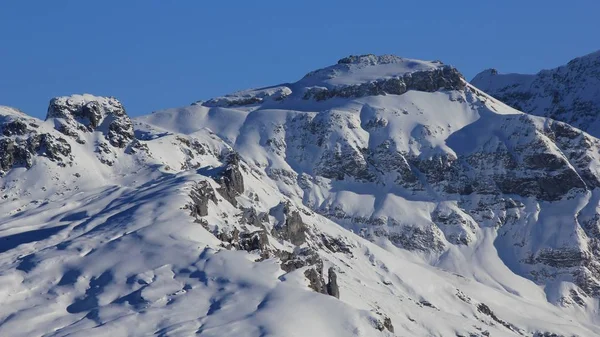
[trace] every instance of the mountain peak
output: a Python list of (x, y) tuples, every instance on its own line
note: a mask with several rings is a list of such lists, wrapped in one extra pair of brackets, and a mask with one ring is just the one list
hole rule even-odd
[(56, 97), (51, 100), (48, 109), (46, 120), (52, 119), (56, 119), (56, 126), (57, 130), (66, 135), (77, 138), (79, 142), (84, 141), (81, 132), (92, 132), (97, 130), (105, 133), (113, 146), (124, 147), (133, 137), (133, 129), (131, 121), (127, 115), (123, 106), (115, 97), (104, 97), (87, 94), (78, 95)]
[(411, 73), (425, 71), (434, 71), (445, 67), (441, 61), (427, 61), (404, 58), (393, 55), (385, 55), (377, 56), (373, 54), (366, 54), (357, 56), (353, 55), (340, 59), (335, 65), (330, 66), (308, 73), (299, 83), (318, 85), (319, 84), (326, 87), (345, 85), (353, 85), (391, 78), (397, 78)]
[(279, 102), (290, 99), (322, 101), (336, 97), (347, 98), (355, 98), (367, 96), (400, 95), (410, 90), (432, 92), (443, 89), (450, 90), (463, 90), (465, 83), (463, 75), (455, 68), (444, 64), (440, 61), (427, 61), (403, 58), (393, 55), (380, 55), (367, 54), (357, 56), (351, 55), (341, 59), (335, 64), (309, 73), (295, 83), (287, 83), (265, 88), (245, 90), (204, 101), (199, 101), (193, 104), (211, 107), (229, 107), (262, 104), (266, 102)]
[(86, 125), (90, 125), (95, 128), (104, 117), (108, 115), (122, 116), (126, 115), (125, 110), (120, 102), (115, 97), (108, 97), (96, 96), (89, 94), (75, 94), (68, 96), (61, 96), (51, 99), (48, 109), (46, 119), (55, 118), (62, 118), (69, 119), (76, 118), (84, 120)]

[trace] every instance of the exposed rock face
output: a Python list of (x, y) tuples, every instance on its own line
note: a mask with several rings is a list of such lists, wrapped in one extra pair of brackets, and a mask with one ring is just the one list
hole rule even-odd
[[(388, 95), (401, 95), (410, 90), (432, 92), (443, 89), (446, 90), (462, 90), (465, 86), (465, 82), (461, 74), (454, 68), (449, 66), (445, 66), (441, 68), (404, 74), (404, 76), (385, 79), (376, 80), (366, 83), (342, 86), (329, 89), (327, 88), (311, 88), (306, 91), (303, 99), (313, 99), (317, 101), (322, 101), (336, 97), (343, 98), (357, 98), (367, 96)], [(351, 57), (338, 61), (342, 64), (351, 63), (358, 58)]]
[(480, 303), (477, 307), (478, 311), (483, 314), (490, 317), (492, 319), (496, 322), (504, 326), (508, 329), (517, 333), (522, 334), (521, 329), (510, 323), (503, 320), (496, 316), (496, 315), (486, 304), (482, 303)]
[(308, 279), (310, 288), (317, 292), (324, 293), (326, 293), (325, 289), (325, 285), (322, 276), (316, 268), (308, 268), (304, 273), (305, 277)]
[(255, 230), (255, 231), (243, 229), (241, 232), (238, 228), (234, 228), (231, 232), (222, 231), (217, 234), (217, 238), (223, 241), (225, 247), (229, 249), (244, 250), (250, 252), (257, 252), (264, 258), (268, 258), (273, 252), (269, 245), (268, 233), (264, 230)]
[(124, 148), (130, 141), (134, 139), (134, 135), (132, 123), (120, 102), (116, 98), (97, 97), (89, 95), (74, 95), (67, 97), (58, 97), (51, 100), (49, 106), (46, 119), (55, 119), (56, 128), (64, 134), (75, 138), (80, 142), (84, 141), (79, 133), (99, 131), (103, 133), (113, 147)]
[(240, 233), (238, 242), (236, 246), (237, 249), (249, 251), (260, 250), (258, 251), (266, 252), (269, 243), (267, 234), (265, 230), (259, 230), (252, 232), (244, 232)]
[(214, 98), (204, 102), (198, 102), (194, 103), (209, 107), (228, 107), (252, 105), (273, 101), (279, 101), (283, 100), (291, 94), (292, 90), (286, 86), (276, 86), (274, 87), (244, 91), (222, 97)]
[(384, 317), (383, 325), (384, 327), (385, 328), (392, 333), (394, 333), (394, 328), (392, 322), (390, 318), (386, 316), (387, 317)]
[(600, 94), (600, 52), (596, 52), (573, 60), (566, 65), (553, 69), (541, 71), (534, 75), (500, 74), (494, 69), (487, 70), (475, 76), (471, 83), (494, 97), (519, 110), (536, 115), (551, 118), (568, 123), (597, 137), (600, 136)]
[(328, 275), (327, 292), (329, 295), (335, 297), (339, 299), (340, 295), (339, 291), (339, 287), (337, 281), (337, 275), (333, 267), (328, 268)]
[(233, 205), (237, 207), (237, 202), (235, 198), (239, 195), (244, 192), (244, 186), (243, 177), (240, 170), (240, 163), (239, 154), (233, 153), (228, 158), (226, 164), (218, 174), (217, 180), (221, 186), (217, 190), (221, 195)]
[(376, 312), (376, 313), (379, 317), (374, 321), (375, 328), (380, 331), (388, 330), (390, 333), (394, 333), (394, 327), (390, 318), (386, 315), (380, 312)]
[(5, 136), (22, 136), (30, 132), (32, 126), (37, 124), (27, 124), (26, 120), (22, 119), (13, 119), (15, 120), (10, 120), (6, 122), (2, 125), (2, 134)]
[[(498, 142), (493, 148), (488, 145), (461, 154), (457, 157), (453, 154), (443, 154), (424, 160), (418, 157), (409, 157), (409, 162), (425, 176), (429, 184), (446, 193), (453, 193), (468, 195), (473, 193), (484, 194), (511, 194), (551, 201), (560, 199), (573, 190), (581, 190), (598, 187), (598, 177), (589, 170), (589, 152), (587, 161), (581, 150), (574, 150), (573, 145), (583, 141), (598, 145), (598, 141), (585, 136), (566, 124), (550, 121), (544, 126), (536, 125), (528, 115), (514, 115), (505, 117), (495, 123), (502, 123), (503, 130), (510, 130), (506, 134), (507, 139), (517, 139), (518, 135), (524, 135), (516, 146)], [(467, 135), (477, 125), (473, 125), (464, 131)], [(572, 154), (567, 158), (561, 155), (561, 151)], [(519, 125), (511, 130), (509, 125)], [(555, 130), (561, 135), (557, 138)], [(522, 142), (528, 136), (530, 140)], [(570, 159), (578, 159), (570, 163)]]
[[(434, 92), (440, 90), (463, 90), (466, 82), (458, 70), (453, 67), (444, 65), (437, 61), (427, 62), (402, 58), (391, 55), (378, 56), (369, 54), (368, 55), (350, 56), (339, 60), (336, 65), (315, 71), (308, 74), (298, 82), (259, 89), (241, 91), (228, 95), (194, 103), (208, 107), (226, 107), (257, 106), (263, 104), (276, 104), (290, 99), (323, 101), (333, 98), (357, 98), (369, 96), (390, 95), (401, 95), (411, 90), (427, 92)], [(336, 83), (335, 78), (342, 74), (350, 74), (359, 73), (366, 68), (373, 67), (386, 67), (388, 66), (396, 67), (397, 71), (390, 75), (373, 78), (356, 83)]]
[(46, 132), (40, 132), (38, 123), (33, 119), (20, 118), (13, 116), (0, 116), (0, 128), (1, 132), (0, 141), (0, 175), (4, 174), (14, 167), (20, 167), (31, 168), (37, 156), (45, 157), (61, 166), (69, 165), (72, 161), (71, 146), (65, 139)]
[(302, 218), (297, 210), (292, 210), (290, 203), (281, 203), (271, 210), (271, 214), (280, 219), (278, 224), (273, 228), (274, 235), (290, 242), (295, 245), (301, 245), (306, 241), (307, 233), (307, 225), (302, 220)]
[(328, 294), (328, 288), (323, 276), (323, 261), (319, 256), (318, 252), (308, 247), (297, 249), (291, 253), (283, 251), (279, 252), (278, 254), (281, 260), (281, 267), (283, 271), (290, 272), (301, 268), (308, 267), (304, 272), (305, 277), (309, 282), (309, 287), (318, 293)]
[(190, 198), (193, 200), (189, 207), (191, 211), (191, 215), (196, 217), (200, 217), (208, 215), (208, 206), (209, 200), (216, 204), (218, 203), (216, 196), (213, 189), (208, 181), (201, 181), (193, 187), (190, 193)]

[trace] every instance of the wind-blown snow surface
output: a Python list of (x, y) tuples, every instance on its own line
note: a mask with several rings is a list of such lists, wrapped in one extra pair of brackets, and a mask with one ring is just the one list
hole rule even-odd
[[(41, 122), (9, 108), (0, 108), (3, 136), (1, 145), (13, 152), (2, 161), (0, 225), (0, 336), (535, 336), (597, 336), (600, 332), (593, 279), (579, 284), (572, 273), (592, 270), (593, 266), (550, 266), (541, 262), (524, 263), (524, 258), (556, 247), (556, 261), (565, 262), (562, 249), (586, 249), (594, 237), (574, 217), (593, 218), (598, 204), (597, 192), (591, 182), (596, 173), (597, 157), (581, 162), (565, 146), (571, 142), (589, 142), (595, 148), (597, 140), (565, 125), (519, 113), (466, 84), (457, 85), (450, 70), (441, 64), (390, 57), (363, 56), (344, 59), (339, 64), (311, 74), (296, 83), (243, 92), (186, 107), (162, 111), (131, 121), (133, 132), (118, 102), (86, 96), (54, 101), (58, 112)], [(327, 282), (328, 269), (337, 275), (339, 299), (320, 290), (319, 282)], [(329, 92), (316, 97), (306, 95), (315, 85)], [(531, 183), (541, 176), (556, 187)], [(462, 158), (469, 159), (469, 167), (451, 166)], [(471, 180), (493, 179), (488, 184), (474, 185)], [(542, 157), (552, 170), (537, 167)], [(544, 129), (553, 130), (555, 138), (545, 137)], [(47, 147), (35, 145), (43, 138)]]

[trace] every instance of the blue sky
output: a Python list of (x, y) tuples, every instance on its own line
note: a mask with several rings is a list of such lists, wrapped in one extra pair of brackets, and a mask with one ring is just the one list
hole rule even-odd
[(0, 105), (13, 106), (43, 119), (49, 99), (54, 96), (81, 93), (115, 96), (123, 102), (131, 115), (140, 115), (164, 108), (187, 105), (194, 101), (242, 89), (295, 81), (309, 71), (335, 63), (340, 58), (351, 54), (390, 53), (405, 57), (440, 60), (456, 66), (469, 79), (481, 70), (492, 67), (504, 72), (536, 72), (540, 69), (558, 66), (574, 58), (600, 49), (600, 20), (596, 17), (600, 10), (600, 0), (558, 1), (554, 0), (454, 1), (353, 1), (298, 1), (100, 0), (0, 0)]

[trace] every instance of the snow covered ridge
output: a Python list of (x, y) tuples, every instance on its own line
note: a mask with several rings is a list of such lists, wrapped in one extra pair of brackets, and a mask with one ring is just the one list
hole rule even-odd
[(370, 55), (350, 56), (339, 60), (337, 64), (308, 73), (305, 77), (294, 83), (259, 89), (242, 91), (222, 97), (214, 98), (205, 102), (200, 101), (195, 103), (210, 107), (219, 107), (253, 105), (271, 102), (275, 104), (284, 100), (313, 100), (320, 101), (335, 98), (354, 98), (387, 94), (400, 95), (410, 90), (432, 92), (443, 89), (448, 90), (460, 90), (464, 88), (465, 81), (462, 75), (453, 67), (444, 65), (438, 61), (429, 62), (420, 60), (406, 59), (391, 55), (376, 56)]
[(509, 105), (525, 112), (540, 116), (548, 117), (568, 123), (597, 137), (600, 136), (600, 51), (574, 59), (567, 64), (554, 69), (543, 70), (534, 75), (512, 74), (499, 74), (497, 70), (493, 69), (486, 70), (475, 76), (471, 82), (472, 84)]
[[(37, 120), (10, 108), (0, 108), (0, 143), (12, 152), (0, 152), (3, 170), (0, 182), (0, 335), (19, 336), (192, 336), (534, 336), (599, 336), (597, 307), (599, 294), (600, 140), (568, 124), (525, 114), (506, 106), (469, 84), (451, 85), (454, 71), (440, 63), (368, 55), (346, 58), (295, 83), (243, 92), (198, 104), (130, 119), (117, 99), (79, 95), (52, 100), (46, 121)], [(442, 84), (392, 93), (369, 92), (318, 99), (305, 97), (306, 88), (319, 87), (331, 90), (416, 76)], [(30, 147), (44, 133), (70, 150), (65, 156), (44, 145)], [(27, 160), (15, 160), (25, 150)]]

